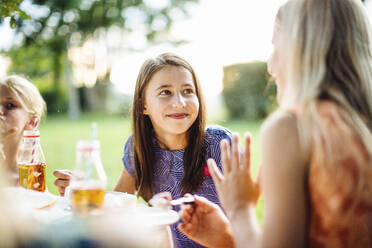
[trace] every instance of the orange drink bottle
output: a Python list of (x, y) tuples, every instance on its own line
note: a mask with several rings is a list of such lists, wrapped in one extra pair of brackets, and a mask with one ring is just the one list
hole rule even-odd
[(105, 194), (106, 184), (106, 174), (102, 165), (100, 154), (100, 144), (98, 140), (94, 139), (95, 140), (78, 140), (76, 147), (76, 164), (73, 173), (70, 187), (71, 191), (70, 196), (73, 211), (76, 216), (84, 217), (84, 215), (101, 213)]
[(19, 185), (27, 189), (30, 189), (43, 192), (46, 190), (45, 176), (45, 172), (46, 164), (45, 159), (40, 143), (40, 135), (39, 131), (35, 128), (34, 130), (28, 130), (24, 131), (23, 140), (21, 147), (20, 155), (18, 159), (19, 177)]

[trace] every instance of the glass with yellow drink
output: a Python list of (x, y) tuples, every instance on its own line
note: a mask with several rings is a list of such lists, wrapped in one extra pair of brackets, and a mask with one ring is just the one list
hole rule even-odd
[(98, 140), (81, 140), (77, 142), (76, 151), (76, 164), (71, 181), (70, 190), (70, 198), (74, 214), (78, 216), (85, 216), (88, 214), (93, 214), (100, 213), (102, 209), (105, 194), (106, 182), (106, 176), (100, 157), (100, 144)]
[(45, 179), (45, 167), (46, 167), (44, 163), (37, 163), (29, 164), (31, 163), (25, 164), (19, 163), (19, 185), (27, 189), (32, 189), (38, 191), (44, 192), (46, 190)]
[(19, 185), (27, 189), (30, 189), (43, 192), (46, 190), (45, 176), (45, 172), (46, 166), (45, 159), (40, 143), (40, 135), (39, 130), (36, 129), (32, 130), (28, 130), (24, 132), (23, 141), (21, 148), (21, 152), (18, 159), (19, 177)]

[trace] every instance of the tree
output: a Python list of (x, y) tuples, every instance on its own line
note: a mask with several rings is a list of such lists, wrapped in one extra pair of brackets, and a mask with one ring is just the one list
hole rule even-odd
[(23, 11), (19, 8), (19, 5), (25, 0), (0, 0), (0, 23), (2, 23), (4, 18), (9, 17), (10, 17), (10, 24), (12, 28), (16, 28), (16, 21), (18, 17), (25, 19), (29, 19), (29, 16)]
[[(171, 26), (173, 20), (172, 13), (182, 13), (187, 15), (185, 5), (191, 2), (195, 3), (199, 0), (183, 0), (159, 1), (166, 4), (155, 6), (156, 1), (128, 0), (31, 0), (32, 6), (38, 13), (30, 13), (31, 19), (25, 20), (15, 15), (16, 23), (16, 32), (23, 38), (22, 47), (28, 47), (33, 46), (45, 51), (36, 56), (48, 56), (52, 61), (50, 70), (53, 72), (53, 89), (55, 93), (55, 101), (57, 106), (62, 102), (61, 98), (62, 94), (62, 78), (65, 64), (66, 52), (71, 45), (80, 45), (89, 38), (106, 31), (115, 26), (128, 33), (138, 29), (143, 30), (144, 35), (148, 41), (154, 41), (158, 36), (158, 34), (164, 34)], [(133, 25), (133, 19), (141, 19), (139, 25)], [(20, 51), (18, 46), (12, 52)]]
[(275, 93), (275, 88), (274, 84), (269, 83), (269, 79), (267, 73), (267, 66), (266, 62), (255, 61), (247, 63), (235, 64), (223, 68), (224, 73), (223, 80), (223, 88), (222, 95), (231, 119), (238, 119), (243, 117), (247, 119), (261, 119), (266, 117), (272, 110), (276, 108)]

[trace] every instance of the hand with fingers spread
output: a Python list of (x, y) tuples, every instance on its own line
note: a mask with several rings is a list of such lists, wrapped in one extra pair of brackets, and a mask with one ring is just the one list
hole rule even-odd
[(64, 196), (66, 187), (68, 187), (69, 186), (72, 175), (72, 172), (69, 170), (55, 170), (53, 173), (54, 176), (58, 178), (54, 181), (55, 186), (56, 185), (61, 196)]
[(237, 211), (246, 209), (250, 206), (254, 206), (257, 202), (260, 193), (258, 184), (253, 179), (251, 174), (250, 159), (251, 152), (250, 151), (251, 138), (249, 134), (246, 134), (245, 141), (246, 144), (244, 158), (241, 160), (239, 152), (239, 138), (237, 134), (233, 134), (231, 152), (230, 149), (229, 141), (223, 140), (221, 142), (221, 150), (223, 169), (223, 176), (220, 172), (214, 160), (209, 158), (208, 163), (209, 170), (213, 178), (222, 205), (228, 216)]
[(194, 195), (195, 200), (194, 204), (185, 205), (182, 209), (180, 216), (184, 223), (178, 225), (178, 229), (188, 237), (204, 246), (216, 248), (219, 247), (234, 247), (234, 243), (231, 228), (227, 218), (219, 206), (200, 196)]

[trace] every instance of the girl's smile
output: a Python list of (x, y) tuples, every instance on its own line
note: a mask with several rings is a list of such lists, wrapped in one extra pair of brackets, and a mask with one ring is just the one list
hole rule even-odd
[(186, 113), (173, 113), (175, 114), (171, 114), (167, 115), (168, 117), (176, 119), (183, 119), (187, 117), (189, 115)]

